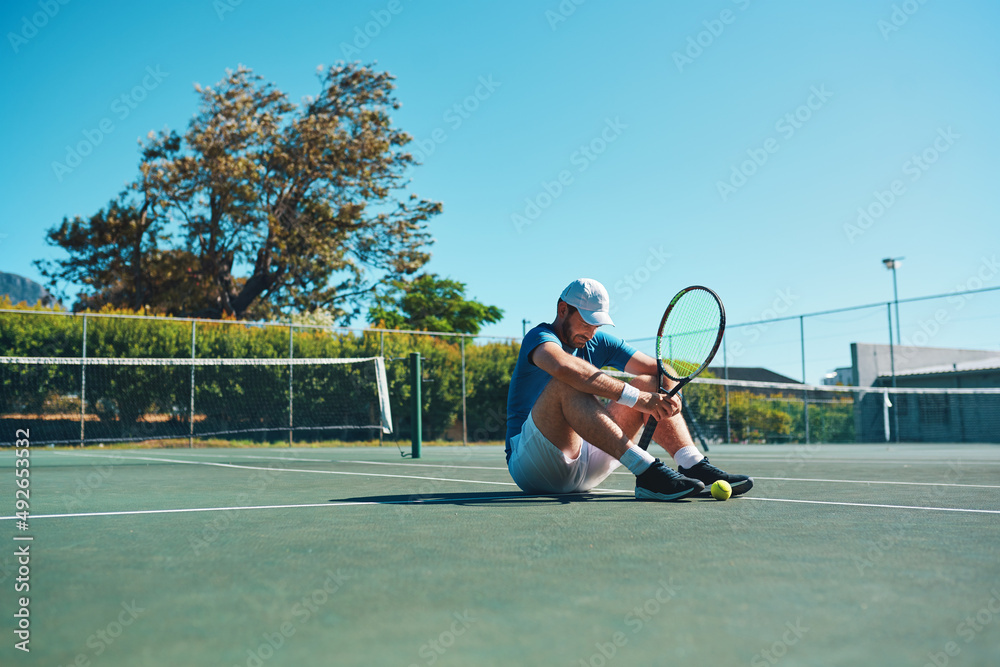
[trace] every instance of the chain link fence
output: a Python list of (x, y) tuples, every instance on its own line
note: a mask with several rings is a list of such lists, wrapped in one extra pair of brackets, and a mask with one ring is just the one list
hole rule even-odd
[[(1000, 355), (1000, 340), (988, 335), (1000, 331), (1000, 287), (985, 286), (981, 270), (975, 280), (950, 293), (797, 315), (786, 315), (799, 300), (793, 289), (780, 289), (753, 320), (728, 324), (723, 348), (705, 376), (736, 381), (770, 381), (779, 383), (768, 409), (762, 408), (766, 392), (728, 386), (705, 393), (701, 418), (714, 441), (841, 441), (881, 439), (882, 403), (865, 409), (865, 421), (849, 426), (845, 395), (810, 394), (810, 388), (791, 389), (796, 383), (898, 387), (1000, 386), (997, 374), (946, 372), (919, 374), (931, 348), (959, 348), (980, 340), (979, 358)], [(208, 359), (279, 359), (383, 357), (394, 428), (387, 436), (377, 429), (336, 437), (346, 439), (378, 439), (381, 444), (404, 443), (411, 439), (409, 355), (417, 351), (422, 357), (422, 440), (464, 443), (503, 441), (506, 428), (506, 395), (519, 349), (519, 339), (448, 333), (347, 328), (291, 323), (269, 323), (153, 317), (109, 312), (76, 314), (42, 308), (0, 308), (0, 345), (5, 357)], [(145, 389), (110, 384), (103, 395), (87, 385), (87, 365), (49, 366), (16, 387), (6, 380), (0, 405), (0, 421), (43, 420), (82, 432), (89, 423), (104, 420), (142, 421), (155, 401), (145, 401), (143, 391), (152, 392), (155, 382)], [(914, 399), (900, 405), (900, 413), (888, 412), (898, 437), (908, 418), (898, 421), (904, 409), (926, 415), (952, 413), (917, 409), (945, 399)], [(132, 392), (138, 406), (129, 414), (109, 409), (116, 392)], [(161, 412), (189, 413), (193, 422), (197, 407), (179, 404), (160, 408)], [(854, 358), (860, 349), (882, 351), (875, 361)], [(630, 339), (639, 348), (652, 354), (652, 338)], [(294, 435), (305, 442), (330, 436), (319, 431)], [(241, 401), (239, 395), (220, 395), (219, 400)], [(883, 346), (860, 347), (859, 340)], [(687, 391), (696, 405), (698, 391)], [(965, 424), (970, 417), (954, 413)], [(352, 401), (346, 394), (335, 400)]]
[[(303, 324), (245, 322), (154, 317), (113, 313), (74, 314), (40, 309), (4, 309), (0, 311), (0, 342), (6, 358), (39, 357), (80, 359), (80, 364), (54, 364), (33, 369), (31, 378), (12, 381), (12, 364), (6, 364), (5, 390), (0, 405), (0, 419), (9, 423), (37, 420), (47, 421), (51, 431), (85, 433), (89, 422), (124, 421), (136, 424), (134, 441), (158, 431), (152, 425), (191, 413), (190, 420), (196, 419), (195, 394), (201, 407), (208, 392), (197, 385), (191, 360), (245, 359), (272, 360), (329, 359), (383, 357), (394, 429), (387, 435), (374, 428), (354, 434), (339, 433), (337, 439), (409, 442), (411, 436), (409, 355), (417, 351), (422, 357), (422, 438), (427, 441), (482, 442), (503, 440), (506, 427), (506, 394), (519, 346), (514, 339), (433, 332), (343, 328)], [(99, 358), (173, 359), (186, 364), (156, 381), (148, 368), (142, 380), (95, 383), (90, 363)], [(217, 401), (231, 401), (233, 411), (246, 401), (247, 382), (229, 385)], [(191, 391), (167, 392), (174, 396), (191, 396), (191, 404), (157, 398), (166, 382), (188, 382)], [(359, 398), (345, 391), (328, 397), (331, 401), (350, 402)], [(295, 433), (297, 441), (319, 440), (331, 434)], [(279, 429), (270, 429), (249, 439), (274, 439)], [(279, 389), (290, 382), (295, 370), (273, 384)], [(131, 412), (111, 407), (124, 405), (128, 397)]]

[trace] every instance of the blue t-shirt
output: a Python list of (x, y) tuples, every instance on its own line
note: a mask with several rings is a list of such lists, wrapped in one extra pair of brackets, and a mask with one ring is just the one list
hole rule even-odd
[(523, 339), (518, 359), (510, 383), (507, 404), (506, 456), (508, 462), (511, 455), (511, 438), (520, 433), (533, 405), (551, 378), (549, 374), (529, 360), (531, 353), (542, 343), (553, 342), (561, 346), (564, 351), (587, 361), (599, 369), (608, 366), (622, 371), (636, 350), (622, 340), (599, 329), (591, 340), (582, 348), (563, 346), (551, 324), (543, 323), (530, 330)]

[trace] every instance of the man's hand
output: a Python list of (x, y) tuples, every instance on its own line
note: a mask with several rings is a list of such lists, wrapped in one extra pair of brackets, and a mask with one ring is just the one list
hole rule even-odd
[[(549, 341), (539, 345), (532, 354), (532, 360), (535, 365), (549, 373), (554, 378), (582, 392), (616, 401), (621, 397), (621, 381), (606, 374), (581, 358), (566, 353), (560, 346)], [(640, 396), (633, 408), (641, 412), (652, 415), (659, 421), (668, 419), (681, 413), (681, 399), (676, 395), (668, 398), (665, 394), (640, 391)], [(639, 370), (651, 371), (651, 375), (657, 376), (656, 362), (647, 356), (636, 353), (626, 367), (627, 372), (635, 372)]]
[(644, 413), (650, 414), (659, 421), (668, 419), (680, 413), (682, 408), (681, 400), (678, 394), (668, 397), (667, 394), (642, 392), (634, 408)]

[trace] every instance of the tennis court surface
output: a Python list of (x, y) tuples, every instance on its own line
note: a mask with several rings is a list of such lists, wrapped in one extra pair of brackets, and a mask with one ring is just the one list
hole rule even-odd
[[(0, 560), (3, 597), (2, 665), (637, 665), (995, 665), (1000, 643), (1000, 447), (984, 445), (718, 445), (709, 453), (714, 465), (756, 477), (750, 495), (730, 500), (694, 499), (672, 503), (636, 502), (632, 475), (616, 472), (597, 492), (581, 496), (527, 496), (507, 476), (502, 447), (427, 447), (421, 460), (403, 459), (390, 448), (299, 449), (31, 450), (31, 516), (28, 530), (18, 530), (14, 514), (14, 451), (0, 452), (4, 547)], [(30, 595), (30, 654), (14, 649), (17, 596)], [(14, 593), (19, 566), (14, 550), (30, 543), (30, 593)]]

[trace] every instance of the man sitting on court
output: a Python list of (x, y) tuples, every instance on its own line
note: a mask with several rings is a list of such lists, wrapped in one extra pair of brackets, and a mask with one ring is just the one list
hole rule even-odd
[[(674, 500), (703, 491), (718, 479), (729, 481), (734, 496), (748, 492), (754, 483), (749, 476), (728, 474), (712, 465), (694, 445), (682, 416), (679, 396), (668, 397), (657, 391), (658, 371), (656, 360), (598, 327), (613, 324), (609, 312), (610, 299), (604, 287), (596, 280), (579, 278), (566, 287), (558, 301), (555, 321), (534, 327), (523, 340), (510, 385), (507, 406), (506, 455), (511, 476), (521, 489), (530, 493), (578, 493), (593, 489), (621, 464), (636, 475), (635, 497), (643, 499)], [(648, 415), (653, 415), (659, 421), (652, 437), (677, 461), (679, 472), (674, 471), (633, 443)], [(627, 383), (600, 371), (605, 365), (636, 375)], [(597, 397), (613, 400), (606, 408)]]

